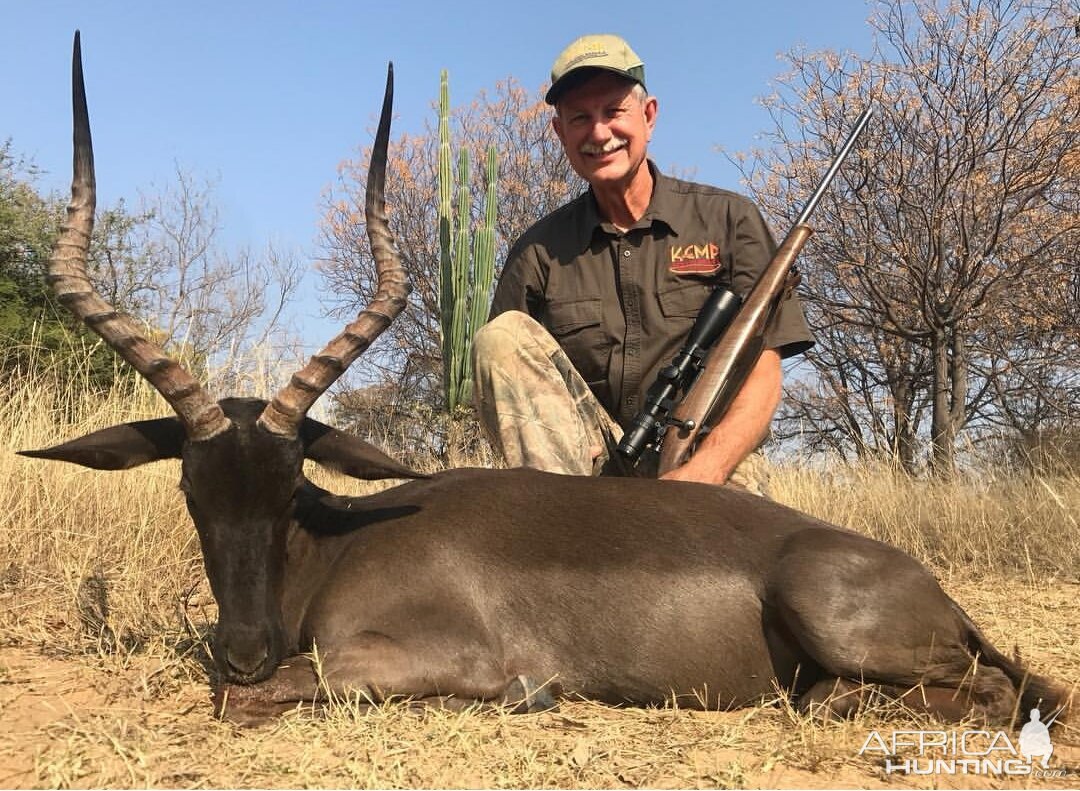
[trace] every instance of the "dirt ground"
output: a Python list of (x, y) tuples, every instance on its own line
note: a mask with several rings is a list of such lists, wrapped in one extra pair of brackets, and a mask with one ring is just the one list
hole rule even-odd
[[(557, 712), (532, 715), (432, 711), (417, 713), (398, 703), (363, 714), (346, 704), (319, 714), (299, 711), (262, 728), (244, 729), (213, 719), (205, 669), (194, 655), (166, 642), (134, 652), (63, 654), (47, 645), (21, 645), (10, 639), (0, 654), (0, 787), (499, 787), (1048, 788), (1080, 787), (1080, 735), (1074, 728), (1054, 732), (1053, 777), (887, 774), (882, 753), (858, 755), (873, 730), (887, 737), (896, 729), (951, 729), (893, 713), (886, 720), (874, 713), (849, 722), (820, 725), (801, 718), (784, 702), (731, 712), (696, 712), (673, 709), (615, 709), (585, 702), (565, 702)], [(1075, 686), (1080, 682), (1078, 583), (1003, 581), (997, 584), (955, 582), (946, 586), (1004, 650), (1015, 648), (1037, 669)]]

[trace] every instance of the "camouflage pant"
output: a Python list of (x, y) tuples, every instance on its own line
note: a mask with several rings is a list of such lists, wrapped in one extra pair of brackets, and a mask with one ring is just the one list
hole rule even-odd
[[(474, 397), (482, 427), (495, 448), (512, 468), (521, 466), (564, 474), (656, 477), (656, 469), (644, 463), (631, 469), (615, 451), (623, 430), (602, 407), (559, 345), (540, 324), (522, 312), (505, 312), (479, 330), (473, 341)], [(755, 452), (739, 464), (728, 482), (763, 495), (767, 466), (760, 453)]]

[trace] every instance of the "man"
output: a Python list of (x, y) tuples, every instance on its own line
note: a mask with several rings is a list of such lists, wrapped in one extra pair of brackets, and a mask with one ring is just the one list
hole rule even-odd
[[(680, 349), (705, 299), (719, 283), (745, 297), (773, 254), (776, 245), (758, 211), (749, 200), (730, 192), (664, 177), (647, 158), (646, 148), (656, 124), (658, 103), (645, 89), (643, 63), (623, 40), (613, 34), (577, 38), (556, 60), (546, 101), (554, 107), (553, 127), (574, 170), (589, 184), (589, 191), (539, 221), (512, 246), (496, 290), (489, 321), (474, 340), (475, 396), (483, 427), (509, 464), (571, 474), (656, 474), (656, 470), (629, 470), (614, 451), (623, 429), (640, 409), (647, 389)], [(781, 358), (804, 351), (813, 344), (796, 296), (786, 301), (765, 337), (766, 349), (736, 399), (687, 463), (662, 477), (719, 484), (732, 482), (760, 492), (760, 457), (754, 451), (766, 435), (781, 394)]]

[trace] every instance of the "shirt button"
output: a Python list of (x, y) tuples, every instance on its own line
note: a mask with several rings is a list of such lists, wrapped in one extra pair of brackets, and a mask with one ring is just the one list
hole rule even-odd
[(631, 251), (629, 250), (624, 250), (623, 255), (625, 258), (629, 258), (631, 255)]

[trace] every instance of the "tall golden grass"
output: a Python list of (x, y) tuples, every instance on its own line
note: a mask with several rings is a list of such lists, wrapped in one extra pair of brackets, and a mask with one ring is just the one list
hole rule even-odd
[(17, 456), (13, 451), (45, 447), (120, 422), (164, 415), (168, 409), (145, 383), (122, 378), (105, 394), (58, 387), (57, 378), (49, 371), (12, 378), (0, 385), (0, 427), (4, 446), (0, 455), (0, 545), (0, 595), (11, 596), (8, 606), (0, 609), (0, 634), (11, 640), (66, 644), (73, 649), (83, 638), (78, 609), (83, 581), (93, 578), (107, 595), (110, 627), (131, 637), (154, 634), (175, 623), (174, 608), (179, 594), (193, 585), (201, 570), (197, 542), (177, 491), (178, 467), (174, 461), (108, 475), (71, 465), (41, 462)]
[(950, 480), (913, 479), (895, 467), (882, 463), (837, 466), (824, 470), (808, 465), (786, 465), (776, 470), (770, 483), (771, 494), (778, 500), (824, 520), (847, 527), (902, 548), (944, 575), (958, 572), (980, 575), (1021, 574), (1034, 580), (1080, 580), (1080, 468), (1053, 475), (1035, 472), (1015, 473), (992, 469), (964, 473)]

